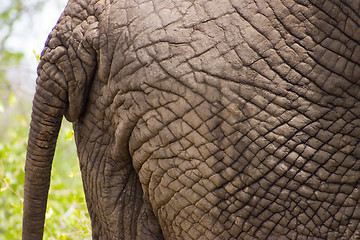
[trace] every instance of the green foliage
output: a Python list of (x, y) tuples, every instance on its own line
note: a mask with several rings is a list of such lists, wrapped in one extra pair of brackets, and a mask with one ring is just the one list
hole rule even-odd
[(0, 123), (1, 128), (0, 143), (0, 179), (1, 183), (0, 194), (0, 219), (7, 219), (7, 221), (0, 221), (0, 239), (17, 239), (21, 230), (22, 202), (24, 175), (23, 166), (25, 157), (26, 141), (27, 123), (27, 119), (24, 115), (16, 114), (7, 115), (15, 103), (15, 97), (11, 93), (12, 97), (6, 102), (2, 102), (1, 105), (0, 119), (2, 120)]
[[(30, 104), (17, 101), (15, 94), (9, 94), (9, 98), (5, 101), (0, 102), (0, 128), (1, 132), (0, 137), (0, 218), (6, 221), (0, 221), (0, 239), (20, 239), (22, 224), (22, 210), (24, 174), (24, 166), (26, 154), (27, 137), (29, 129), (28, 127), (30, 118)], [(74, 144), (72, 128), (69, 123), (64, 122), (59, 137), (53, 166), (49, 199), (45, 227), (44, 239), (91, 239), (90, 223), (84, 197), (80, 173)], [(27, 109), (24, 111), (19, 111), (20, 107)]]

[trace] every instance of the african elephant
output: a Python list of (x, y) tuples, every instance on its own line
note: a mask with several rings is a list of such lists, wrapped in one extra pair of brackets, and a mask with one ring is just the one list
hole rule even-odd
[(93, 239), (356, 239), (360, 234), (360, 1), (346, 0), (116, 0), (111, 1), (87, 0), (70, 0), (66, 8), (48, 39), (39, 64), (25, 169), (23, 239), (42, 239), (42, 234), (52, 160), (58, 133), (63, 116), (73, 123), (87, 204), (92, 224)]

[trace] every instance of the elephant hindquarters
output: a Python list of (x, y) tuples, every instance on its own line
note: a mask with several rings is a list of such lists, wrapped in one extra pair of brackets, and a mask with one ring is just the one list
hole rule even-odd
[[(145, 114), (139, 121), (132, 135), (130, 147), (133, 152), (133, 160), (135, 168), (138, 173), (145, 195), (148, 196), (155, 214), (162, 228), (165, 238), (170, 239), (215, 239), (219, 237), (223, 239), (238, 238), (242, 229), (242, 220), (238, 213), (239, 206), (236, 197), (241, 186), (239, 177), (241, 169), (240, 152), (236, 150), (236, 145), (242, 134), (234, 129), (225, 121), (214, 113), (209, 112), (210, 108), (217, 112), (222, 110), (214, 108), (205, 100), (195, 108), (187, 104), (184, 99), (180, 98), (175, 102), (169, 103)], [(169, 119), (162, 124), (156, 119)]]
[[(323, 121), (317, 121), (314, 114), (327, 115), (336, 114), (324, 109), (308, 116), (295, 109), (280, 111), (282, 107), (274, 108), (269, 104), (268, 112), (260, 110), (255, 104), (248, 102), (244, 105), (252, 105), (252, 112), (237, 102), (228, 103), (223, 99), (213, 103), (204, 99), (196, 104), (186, 100), (186, 93), (184, 97), (149, 111), (140, 118), (130, 138), (130, 150), (135, 170), (139, 173), (139, 177), (144, 193), (148, 197), (155, 215), (159, 220), (165, 239), (251, 239), (255, 238), (266, 239), (280, 236), (292, 239), (323, 239), (350, 238), (359, 233), (360, 219), (359, 211), (360, 191), (358, 178), (359, 174), (359, 140), (354, 136), (355, 116), (346, 122), (340, 133), (328, 127), (327, 135), (320, 135), (326, 126)], [(256, 95), (251, 101), (256, 101)]]

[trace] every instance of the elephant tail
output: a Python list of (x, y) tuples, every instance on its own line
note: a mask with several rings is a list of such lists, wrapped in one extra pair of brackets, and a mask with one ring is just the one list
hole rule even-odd
[(54, 97), (46, 88), (55, 88), (48, 82), (41, 87), (38, 85), (34, 99), (32, 117), (30, 125), (30, 129), (25, 167), (24, 199), (23, 214), (23, 239), (42, 239), (48, 193), (50, 183), (51, 167), (57, 139), (66, 104), (58, 98)]

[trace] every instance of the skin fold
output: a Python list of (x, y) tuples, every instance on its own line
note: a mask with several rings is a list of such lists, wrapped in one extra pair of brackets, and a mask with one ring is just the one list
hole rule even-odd
[(41, 56), (34, 100), (25, 172), (23, 239), (42, 239), (52, 160), (58, 134), (63, 116), (73, 123), (86, 199), (92, 225), (93, 239), (357, 239), (360, 235), (360, 7), (359, 1), (345, 0), (190, 0), (70, 0), (59, 21), (49, 36)]

